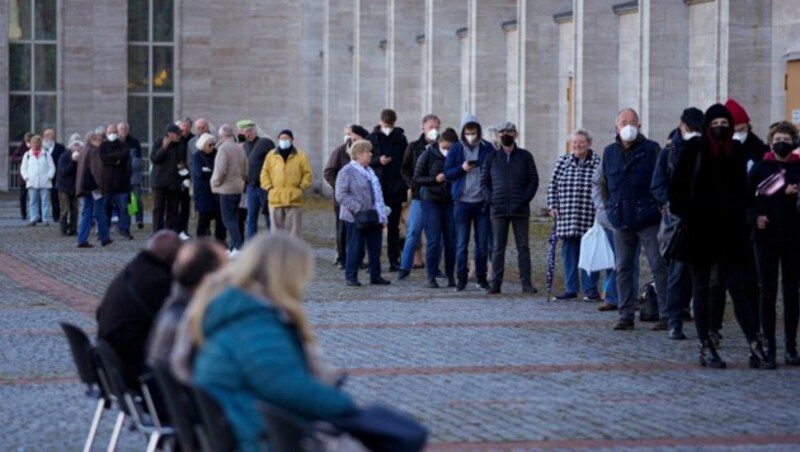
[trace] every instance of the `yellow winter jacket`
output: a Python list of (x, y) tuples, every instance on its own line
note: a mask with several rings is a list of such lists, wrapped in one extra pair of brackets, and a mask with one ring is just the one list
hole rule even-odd
[(302, 206), (303, 200), (303, 192), (312, 185), (312, 171), (306, 154), (300, 148), (294, 148), (285, 162), (278, 150), (274, 149), (268, 152), (263, 164), (260, 176), (260, 183), (262, 188), (269, 193), (268, 202), (270, 208)]

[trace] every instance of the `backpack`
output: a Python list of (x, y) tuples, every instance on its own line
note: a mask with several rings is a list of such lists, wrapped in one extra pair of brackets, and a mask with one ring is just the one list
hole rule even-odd
[(655, 281), (643, 285), (640, 292), (639, 305), (640, 303), (639, 320), (642, 322), (655, 322), (659, 320), (659, 312), (656, 289), (655, 288)]

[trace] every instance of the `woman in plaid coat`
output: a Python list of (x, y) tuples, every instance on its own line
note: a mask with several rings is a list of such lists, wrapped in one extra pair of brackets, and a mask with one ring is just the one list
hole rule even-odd
[[(572, 152), (561, 157), (556, 165), (547, 190), (547, 205), (551, 216), (556, 220), (556, 232), (562, 243), (562, 253), (565, 269), (565, 292), (555, 297), (556, 300), (570, 300), (578, 298), (578, 266), (581, 238), (593, 224), (595, 216), (595, 209), (591, 197), (592, 177), (601, 160), (599, 156), (591, 150), (592, 138), (590, 132), (583, 130), (577, 130), (572, 135)], [(588, 274), (585, 270), (580, 270), (580, 279), (585, 301), (601, 301), (597, 287), (599, 273)]]

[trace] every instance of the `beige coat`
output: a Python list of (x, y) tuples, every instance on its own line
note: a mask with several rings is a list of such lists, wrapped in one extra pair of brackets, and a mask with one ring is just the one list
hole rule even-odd
[(247, 158), (244, 150), (240, 147), (231, 139), (225, 139), (219, 145), (217, 154), (211, 179), (211, 189), (213, 193), (222, 194), (240, 194), (244, 192), (247, 172)]

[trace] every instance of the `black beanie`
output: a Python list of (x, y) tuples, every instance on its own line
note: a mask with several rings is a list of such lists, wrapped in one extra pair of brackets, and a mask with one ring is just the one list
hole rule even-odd
[(704, 116), (702, 111), (694, 107), (690, 107), (684, 110), (680, 118), (681, 122), (685, 123), (691, 130), (698, 131), (702, 130)]
[(362, 138), (366, 139), (369, 135), (369, 132), (363, 127), (359, 125), (353, 125), (351, 128), (351, 132), (357, 135)]

